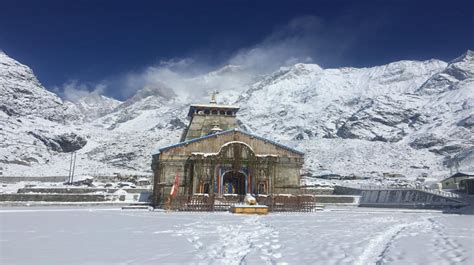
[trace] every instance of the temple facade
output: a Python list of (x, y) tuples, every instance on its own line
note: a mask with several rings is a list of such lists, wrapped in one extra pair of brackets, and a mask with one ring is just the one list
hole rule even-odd
[(239, 110), (239, 106), (223, 105), (217, 104), (214, 97), (209, 104), (201, 104), (191, 105), (188, 114), (190, 122), (182, 135), (179, 143), (159, 149), (152, 154), (152, 169), (154, 173), (154, 182), (153, 203), (157, 205), (163, 202), (169, 195), (176, 176), (180, 179), (178, 195), (206, 194), (220, 196), (227, 194), (298, 194), (300, 187), (300, 171), (304, 161), (304, 154), (291, 148), (261, 137), (248, 133), (237, 128), (236, 114)]

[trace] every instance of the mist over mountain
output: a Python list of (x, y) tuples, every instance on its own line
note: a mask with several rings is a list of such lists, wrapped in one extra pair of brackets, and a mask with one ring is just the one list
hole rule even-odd
[(136, 92), (123, 102), (101, 95), (99, 90), (71, 100), (63, 100), (55, 94), (46, 90), (30, 68), (0, 52), (0, 164), (4, 175), (68, 175), (70, 152), (77, 151), (77, 174), (150, 173), (151, 154), (154, 149), (178, 142), (182, 131), (187, 126), (186, 114), (190, 103), (206, 103), (212, 90), (219, 89), (218, 102), (241, 106), (237, 117), (243, 129), (290, 146), (305, 152), (305, 171), (314, 176), (330, 174), (368, 176), (380, 176), (385, 172), (400, 173), (413, 179), (424, 173), (439, 178), (448, 173), (451, 168), (474, 171), (474, 112), (474, 52), (469, 51), (448, 63), (434, 59), (425, 61), (400, 61), (368, 68), (349, 68), (325, 69), (313, 63), (287, 63), (271, 73), (258, 74), (244, 65), (228, 65), (203, 74), (160, 79), (161, 69), (150, 70), (154, 74), (147, 77), (157, 79), (136, 88)]

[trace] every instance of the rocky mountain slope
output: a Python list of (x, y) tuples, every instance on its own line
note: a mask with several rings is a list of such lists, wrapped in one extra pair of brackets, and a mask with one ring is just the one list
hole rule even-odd
[(122, 103), (121, 101), (98, 94), (97, 92), (93, 92), (73, 102), (69, 101), (65, 102), (66, 113), (70, 114), (69, 115), (69, 120), (73, 121), (72, 117), (75, 117), (75, 122), (78, 123), (90, 122), (107, 114), (110, 113), (118, 106)]
[[(306, 153), (305, 170), (314, 176), (331, 174), (369, 176), (380, 176), (383, 172), (398, 173), (414, 178), (424, 173), (440, 178), (449, 172), (449, 167), (472, 171), (474, 167), (473, 110), (474, 98), (474, 53), (469, 51), (449, 64), (438, 60), (418, 61), (401, 61), (369, 68), (353, 68), (323, 69), (315, 64), (299, 64), (284, 68), (265, 76), (247, 75), (237, 88), (221, 91), (217, 101), (238, 104), (241, 108), (238, 117), (241, 127), (249, 131), (294, 147)], [(82, 174), (109, 174), (114, 172), (149, 173), (150, 153), (156, 148), (177, 142), (187, 123), (186, 116), (188, 105), (209, 100), (175, 93), (175, 89), (165, 84), (144, 87), (128, 100), (121, 102), (102, 96), (93, 94), (76, 102), (62, 102), (60, 98), (44, 89), (29, 68), (0, 53), (0, 164), (4, 175), (68, 175), (70, 151), (78, 151), (77, 173)], [(209, 84), (239, 79), (243, 70), (235, 66), (229, 67), (187, 80), (205, 80)]]
[(55, 94), (46, 90), (40, 83), (29, 67), (21, 64), (0, 51), (0, 109), (4, 115), (21, 117), (30, 116), (38, 117), (53, 121), (64, 122), (63, 104), (62, 100)]
[[(287, 69), (282, 69), (254, 85), (237, 100), (242, 106), (241, 119), (248, 129), (258, 134), (288, 142), (311, 154), (307, 159), (307, 167), (315, 174), (369, 174), (381, 171), (402, 173), (409, 176), (415, 176), (423, 173), (438, 174), (455, 165), (462, 170), (472, 170), (473, 145), (472, 128), (469, 122), (473, 112), (472, 104), (474, 89), (472, 71), (474, 67), (474, 54), (470, 51), (448, 64), (437, 60), (431, 60), (422, 62), (410, 61), (401, 61), (382, 66), (359, 69), (352, 68), (330, 69), (322, 69), (316, 65), (299, 64)], [(435, 89), (436, 93), (426, 93)], [(273, 103), (265, 105), (265, 101)]]

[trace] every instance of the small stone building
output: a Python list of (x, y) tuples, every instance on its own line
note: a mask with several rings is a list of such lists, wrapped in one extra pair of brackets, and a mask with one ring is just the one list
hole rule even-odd
[(265, 138), (248, 133), (237, 128), (236, 114), (240, 108), (236, 106), (221, 105), (212, 100), (210, 104), (198, 104), (190, 106), (188, 116), (190, 123), (183, 133), (179, 143), (159, 149), (153, 153), (152, 164), (152, 169), (154, 173), (154, 188), (153, 201), (155, 205), (162, 203), (169, 195), (176, 175), (180, 177), (179, 195), (206, 194), (220, 196), (227, 194), (298, 194), (300, 187), (300, 171), (304, 161), (304, 153)]
[(451, 176), (441, 181), (441, 188), (443, 189), (447, 189), (458, 190), (460, 187), (460, 182), (463, 180), (470, 178), (474, 178), (474, 173), (468, 172), (457, 172)]

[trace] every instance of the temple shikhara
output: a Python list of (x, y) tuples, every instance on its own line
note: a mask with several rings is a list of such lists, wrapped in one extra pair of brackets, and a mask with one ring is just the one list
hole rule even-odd
[(300, 187), (300, 171), (304, 161), (304, 154), (291, 148), (256, 135), (251, 134), (238, 128), (236, 117), (239, 107), (237, 106), (217, 104), (214, 93), (209, 104), (195, 104), (190, 106), (188, 114), (189, 124), (182, 134), (180, 142), (176, 144), (158, 149), (153, 155), (152, 162), (152, 169), (154, 173), (154, 186), (153, 201), (155, 205), (161, 204), (168, 198), (178, 175), (179, 179), (179, 187), (175, 192), (179, 195), (189, 195), (206, 194), (218, 197), (230, 194), (244, 195), (249, 193), (254, 195), (271, 194), (298, 194)]

